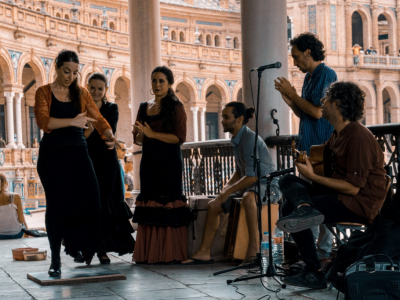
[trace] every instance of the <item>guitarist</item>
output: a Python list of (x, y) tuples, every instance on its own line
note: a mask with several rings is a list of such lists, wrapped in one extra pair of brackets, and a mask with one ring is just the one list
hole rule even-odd
[(280, 179), (279, 184), (282, 193), (287, 200), (283, 203), (282, 212), (283, 217), (277, 222), (277, 227), (286, 232), (290, 232), (299, 250), (306, 267), (302, 274), (285, 278), (285, 282), (292, 285), (318, 289), (327, 287), (325, 275), (321, 269), (321, 264), (318, 258), (313, 236), (310, 228), (322, 223), (349, 222), (368, 224), (373, 221), (384, 202), (386, 194), (386, 183), (384, 165), (384, 155), (373, 134), (358, 121), (364, 116), (364, 93), (356, 84), (349, 82), (338, 82), (331, 85), (321, 103), (322, 116), (332, 124), (334, 131), (325, 146), (332, 152), (332, 174), (330, 178), (316, 175), (308, 158), (306, 158), (306, 164), (295, 162), (298, 172), (323, 188), (318, 189), (306, 181), (292, 175), (286, 175)]
[[(292, 47), (291, 52), (294, 64), (301, 71), (306, 74), (303, 85), (301, 97), (296, 93), (296, 91), (285, 77), (280, 77), (275, 80), (275, 87), (281, 94), (283, 99), (286, 103), (300, 120), (298, 138), (299, 142), (297, 150), (306, 151), (308, 155), (312, 145), (320, 145), (326, 142), (329, 138), (333, 130), (332, 126), (326, 119), (322, 118), (320, 101), (325, 95), (326, 90), (332, 83), (337, 81), (337, 76), (334, 70), (325, 65), (322, 61), (325, 59), (325, 52), (323, 43), (313, 33), (304, 33), (299, 35), (290, 41)], [(331, 252), (332, 244), (332, 234), (327, 229), (325, 225), (312, 228), (316, 240), (318, 236), (318, 254), (320, 258), (329, 257)]]

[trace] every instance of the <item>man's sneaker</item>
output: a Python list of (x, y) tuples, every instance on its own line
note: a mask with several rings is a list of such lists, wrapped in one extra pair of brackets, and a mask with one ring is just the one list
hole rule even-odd
[(290, 285), (297, 286), (305, 287), (315, 289), (323, 289), (327, 288), (327, 283), (325, 273), (322, 271), (312, 271), (305, 269), (300, 274), (292, 276), (285, 277), (284, 280), (285, 283)]
[(310, 206), (302, 206), (296, 210), (291, 214), (285, 217), (280, 218), (276, 224), (280, 230), (285, 232), (294, 233), (322, 224), (324, 220), (324, 215), (314, 208)]

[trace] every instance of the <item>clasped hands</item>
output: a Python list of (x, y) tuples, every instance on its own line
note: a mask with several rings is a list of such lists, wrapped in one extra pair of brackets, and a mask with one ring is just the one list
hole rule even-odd
[(284, 100), (286, 101), (290, 106), (295, 96), (297, 96), (297, 92), (294, 86), (290, 85), (292, 84), (285, 78), (283, 77), (279, 77), (275, 80), (274, 81), (275, 85), (275, 89), (280, 92)]
[(134, 134), (137, 133), (143, 134), (149, 138), (153, 138), (155, 133), (151, 128), (145, 121), (144, 124), (144, 125), (138, 121), (137, 120), (133, 126), (134, 127), (133, 132)]

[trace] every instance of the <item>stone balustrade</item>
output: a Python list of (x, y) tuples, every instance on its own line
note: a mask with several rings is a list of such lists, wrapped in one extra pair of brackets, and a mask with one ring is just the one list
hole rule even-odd
[(112, 30), (89, 25), (48, 15), (9, 3), (0, 0), (0, 22), (9, 23), (10, 25), (14, 25), (16, 30), (18, 29), (21, 35), (24, 35), (25, 31), (34, 31), (49, 35), (49, 38), (59, 38), (84, 41), (88, 43), (95, 43), (100, 45), (117, 47), (122, 48), (129, 49), (129, 37), (128, 33), (119, 32)]
[[(26, 35), (34, 30), (36, 36), (39, 32), (49, 36), (47, 45), (50, 46), (56, 44), (58, 39), (66, 39), (82, 41), (82, 44), (93, 44), (116, 47), (121, 51), (126, 51), (129, 56), (129, 34), (127, 33), (99, 27), (64, 19), (35, 11), (0, 0), (0, 22), (7, 23), (15, 27), (16, 37)], [(242, 57), (241, 56), (241, 50), (228, 48), (208, 46), (182, 42), (163, 40), (161, 44), (162, 55), (181, 59), (197, 59), (205, 63), (208, 61), (217, 61), (226, 63), (230, 63), (236, 67), (241, 68)]]
[(388, 69), (400, 69), (400, 57), (385, 55), (387, 56), (371, 55), (367, 55), (361, 54), (359, 55), (355, 55), (353, 56), (354, 60), (354, 66), (356, 66), (362, 68), (367, 68)]
[(189, 43), (180, 42), (172, 41), (164, 41), (164, 39), (161, 43), (161, 51), (162, 55), (169, 56), (172, 58), (183, 59), (189, 58), (190, 59), (197, 59), (204, 62), (209, 61), (219, 61), (229, 63), (236, 63), (240, 68), (242, 61), (241, 50), (201, 45), (196, 45)]

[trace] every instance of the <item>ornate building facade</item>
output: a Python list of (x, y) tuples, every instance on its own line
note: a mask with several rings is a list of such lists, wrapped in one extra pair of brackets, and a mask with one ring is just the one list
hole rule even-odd
[[(6, 140), (7, 149), (0, 149), (0, 168), (6, 172), (13, 186), (13, 182), (21, 183), (23, 177), (25, 198), (29, 198), (27, 187), (37, 175), (34, 170), (37, 157), (37, 149), (31, 149), (35, 138), (39, 140), (42, 134), (35, 124), (33, 109), (35, 91), (40, 86), (53, 81), (55, 74), (55, 64), (54, 59), (60, 50), (69, 49), (78, 52), (80, 59), (81, 85), (85, 86), (90, 73), (99, 72), (105, 73), (109, 81), (108, 100), (118, 104), (120, 116), (117, 132), (118, 139), (125, 140), (128, 146), (132, 145), (131, 127), (137, 112), (131, 110), (131, 101), (138, 101), (130, 91), (129, 13), (127, 0), (106, 1), (90, 0), (73, 1), (69, 0), (45, 0), (41, 1), (17, 0), (0, 1), (0, 136)], [(188, 142), (227, 138), (220, 124), (220, 115), (223, 105), (230, 101), (242, 101), (242, 70), (240, 0), (160, 0), (160, 10), (161, 56), (162, 62), (173, 70), (175, 77), (174, 89), (185, 106), (188, 119)], [(400, 45), (400, 21), (397, 16), (400, 11), (400, 0), (287, 0), (287, 40), (302, 32), (309, 31), (316, 33), (323, 42), (327, 50), (326, 64), (335, 69), (340, 80), (348, 80), (358, 83), (367, 94), (365, 124), (379, 124), (387, 122), (399, 122), (400, 95), (399, 80), (400, 60), (398, 56)], [(293, 64), (288, 48), (281, 51), (288, 51), (289, 78), (300, 94), (304, 76)], [(372, 47), (378, 51), (378, 55), (373, 56), (362, 54), (355, 60), (352, 49), (353, 44), (359, 44), (365, 49)], [(298, 119), (291, 113), (291, 133), (298, 133)], [(40, 197), (40, 182), (33, 195)], [(151, 89), (150, 79), (144, 89)], [(17, 168), (21, 175), (15, 175)]]

